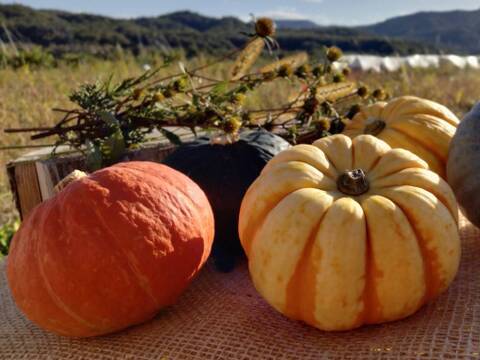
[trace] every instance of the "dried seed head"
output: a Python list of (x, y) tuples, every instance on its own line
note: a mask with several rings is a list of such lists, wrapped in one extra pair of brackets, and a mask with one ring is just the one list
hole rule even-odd
[(165, 90), (164, 88), (163, 95), (165, 98), (169, 98), (173, 97), (176, 93), (175, 89), (172, 87), (167, 87)]
[(335, 83), (339, 83), (344, 81), (345, 79), (344, 75), (340, 73), (336, 73), (338, 74), (334, 74), (333, 78), (333, 82)]
[(338, 60), (342, 57), (343, 54), (341, 49), (335, 46), (331, 46), (333, 47), (328, 48), (327, 53), (327, 58), (330, 62), (334, 62)]
[(345, 76), (346, 76), (350, 75), (351, 71), (350, 68), (346, 67), (342, 70), (342, 74)]
[(311, 74), (312, 70), (309, 64), (305, 64), (298, 67), (295, 72), (295, 75), (300, 78), (305, 79)]
[(270, 81), (275, 79), (277, 75), (276, 72), (272, 71), (268, 71), (268, 72), (263, 73), (263, 80), (266, 81)]
[(242, 125), (242, 123), (241, 119), (237, 116), (232, 116), (232, 117), (226, 120), (223, 125), (223, 130), (228, 134), (233, 134), (238, 132)]
[(330, 121), (328, 119), (324, 118), (321, 118), (316, 125), (317, 129), (320, 131), (328, 131), (330, 127)]
[(236, 94), (232, 96), (232, 103), (234, 103), (236, 105), (243, 105), (245, 101), (246, 97), (246, 95), (242, 93), (236, 93)]
[(353, 119), (354, 116), (361, 111), (361, 108), (359, 104), (356, 104), (352, 105), (348, 112), (347, 117), (349, 119)]
[(323, 65), (318, 65), (313, 69), (312, 74), (317, 78), (321, 77), (324, 74), (325, 70), (325, 69)]
[(256, 35), (263, 38), (267, 37), (272, 36), (275, 34), (276, 28), (275, 22), (271, 19), (266, 17), (260, 17), (255, 23), (255, 31)]
[(176, 92), (180, 92), (184, 91), (188, 83), (186, 78), (180, 78), (176, 80), (175, 80), (172, 85), (173, 88)]
[(358, 96), (362, 97), (363, 98), (364, 98), (369, 95), (368, 94), (369, 92), (367, 87), (366, 86), (362, 86), (358, 88), (357, 92)]
[(373, 91), (372, 96), (377, 100), (385, 100), (386, 98), (386, 94), (384, 90), (382, 89), (377, 89)]
[(283, 64), (278, 70), (278, 76), (283, 77), (290, 77), (293, 73), (293, 68), (288, 64)]
[(165, 98), (165, 96), (160, 92), (158, 92), (153, 95), (153, 101), (156, 102), (162, 102)]
[(143, 94), (143, 90), (138, 88), (134, 89), (134, 90), (132, 94), (132, 98), (135, 100), (139, 100)]

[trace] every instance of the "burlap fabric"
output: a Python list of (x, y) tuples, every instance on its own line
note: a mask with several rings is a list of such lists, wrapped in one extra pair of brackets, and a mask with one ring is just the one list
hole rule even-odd
[(326, 333), (285, 318), (273, 310), (259, 297), (251, 284), (245, 264), (229, 275), (217, 273), (208, 265), (184, 295), (177, 305), (163, 311), (152, 322), (112, 335), (89, 339), (72, 339), (62, 338), (42, 331), (23, 317), (16, 308), (9, 292), (5, 277), (5, 261), (0, 267), (0, 359), (220, 359), (432, 359), (480, 359), (480, 232), (462, 219), (463, 254), (460, 271), (451, 288), (434, 303), (422, 309), (416, 314), (402, 321), (378, 326), (370, 326), (355, 331), (339, 333)]

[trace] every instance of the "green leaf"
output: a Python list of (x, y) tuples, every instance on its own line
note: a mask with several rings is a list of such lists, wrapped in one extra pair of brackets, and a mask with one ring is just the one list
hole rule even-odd
[(107, 158), (110, 164), (117, 162), (121, 159), (125, 152), (126, 148), (125, 140), (123, 134), (119, 128), (115, 132), (110, 135), (102, 144), (103, 155)]
[(159, 130), (172, 144), (177, 145), (181, 145), (182, 143), (182, 141), (178, 135), (164, 128), (159, 128)]
[(109, 125), (117, 127), (121, 126), (119, 122), (112, 113), (108, 112), (101, 112), (100, 111), (99, 116), (102, 120), (103, 121)]
[(12, 239), (16, 231), (18, 230), (20, 222), (19, 219), (15, 219), (15, 220), (8, 222), (0, 227), (0, 259), (4, 256), (8, 255), (8, 253)]
[(213, 96), (216, 96), (225, 93), (228, 87), (229, 82), (227, 81), (222, 81), (224, 82), (220, 82), (211, 89), (210, 92)]
[(99, 169), (102, 168), (103, 160), (102, 151), (101, 153), (100, 147), (96, 145), (89, 140), (87, 140), (86, 143), (86, 165), (87, 169), (91, 172)]

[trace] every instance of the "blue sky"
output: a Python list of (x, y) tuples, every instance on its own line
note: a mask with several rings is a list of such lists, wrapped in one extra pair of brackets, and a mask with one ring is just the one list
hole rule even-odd
[(274, 0), (219, 0), (215, 1), (201, 0), (132, 0), (128, 1), (114, 0), (40, 0), (6, 1), (0, 0), (0, 3), (19, 3), (39, 8), (62, 9), (77, 12), (97, 13), (117, 17), (153, 16), (179, 10), (190, 10), (213, 16), (233, 15), (245, 19), (249, 19), (249, 14), (253, 13), (258, 16), (265, 15), (278, 18), (299, 19), (309, 19), (321, 24), (332, 24), (351, 25), (368, 24), (380, 21), (390, 17), (407, 14), (419, 11), (440, 11), (458, 9), (480, 9), (480, 1), (476, 0), (403, 0), (399, 1), (377, 0), (298, 0), (294, 1)]

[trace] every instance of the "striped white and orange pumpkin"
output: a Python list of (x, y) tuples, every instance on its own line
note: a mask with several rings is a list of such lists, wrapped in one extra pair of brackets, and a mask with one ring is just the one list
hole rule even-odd
[(435, 298), (447, 288), (457, 273), (460, 256), (457, 207), (454, 196), (448, 184), (437, 174), (427, 169), (427, 163), (405, 149), (393, 149), (386, 143), (370, 135), (362, 135), (352, 139), (342, 134), (319, 139), (312, 145), (298, 145), (275, 156), (248, 190), (242, 202), (239, 223), (239, 236), (248, 258), (251, 277), (258, 292), (276, 309), (288, 317), (303, 321), (322, 330), (348, 330), (367, 324), (375, 324), (404, 318)]
[(393, 148), (403, 148), (412, 152), (427, 162), (430, 169), (445, 179), (446, 175), (446, 165), (450, 141), (455, 133), (459, 120), (449, 109), (442, 105), (432, 101), (411, 96), (403, 96), (388, 102), (379, 102), (362, 108), (347, 125), (343, 133), (348, 136), (353, 137), (363, 134), (371, 134), (386, 142)]

